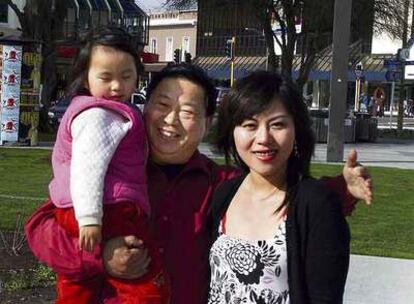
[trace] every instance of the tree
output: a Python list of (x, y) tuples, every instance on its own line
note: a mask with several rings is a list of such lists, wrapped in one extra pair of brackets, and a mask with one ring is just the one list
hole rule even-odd
[[(258, 26), (262, 26), (268, 49), (268, 65), (270, 70), (279, 70), (290, 77), (292, 73), (295, 56), (295, 47), (299, 46), (296, 52), (300, 55), (299, 76), (297, 82), (300, 88), (305, 84), (319, 52), (324, 48), (330, 45), (332, 36), (333, 18), (332, 13), (335, 0), (244, 0), (243, 4), (249, 4), (252, 10), (257, 12)], [(373, 32), (387, 32), (391, 37), (402, 38), (403, 34), (401, 27), (404, 23), (403, 4), (405, 0), (353, 0), (353, 29), (351, 33), (352, 39), (363, 31), (365, 36), (370, 38)], [(182, 9), (195, 4), (197, 0), (166, 0), (164, 6)], [(275, 42), (282, 51), (280, 63), (275, 53)], [(296, 32), (296, 24), (299, 18), (301, 22), (301, 32)], [(274, 26), (279, 28), (278, 34), (273, 30)]]
[(15, 3), (17, 1), (7, 0), (0, 0), (0, 4), (7, 4), (15, 13), (21, 25), (22, 38), (31, 39), (38, 41), (42, 44), (42, 50), (41, 54), (42, 58), (41, 77), (41, 81), (43, 86), (41, 99), (44, 104), (49, 105), (57, 84), (55, 59), (56, 55), (56, 47), (55, 43), (56, 39), (62, 37), (63, 29), (63, 23), (66, 15), (67, 1), (51, 0), (26, 0), (26, 3), (22, 11)]

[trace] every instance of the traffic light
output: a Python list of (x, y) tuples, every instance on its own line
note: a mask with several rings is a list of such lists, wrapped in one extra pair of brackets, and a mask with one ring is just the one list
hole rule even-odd
[(180, 63), (181, 59), (180, 52), (181, 54), (180, 49), (175, 49), (174, 52), (174, 61), (176, 64)]
[(191, 64), (192, 62), (192, 57), (191, 53), (187, 52), (185, 52), (184, 58), (186, 63)]
[(226, 39), (225, 51), (226, 57), (230, 59), (233, 59), (234, 57), (234, 44), (232, 39), (228, 39), (227, 41)]

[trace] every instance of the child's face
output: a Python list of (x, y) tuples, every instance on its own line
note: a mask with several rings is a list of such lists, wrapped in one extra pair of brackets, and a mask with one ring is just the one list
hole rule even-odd
[(137, 80), (137, 73), (133, 57), (128, 53), (105, 46), (97, 46), (92, 49), (92, 52), (86, 84), (85, 85), (89, 90), (92, 96), (119, 101), (129, 101), (136, 88)]

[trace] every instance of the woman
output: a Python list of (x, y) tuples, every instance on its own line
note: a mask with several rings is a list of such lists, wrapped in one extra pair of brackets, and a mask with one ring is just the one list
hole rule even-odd
[(268, 72), (256, 72), (239, 81), (223, 102), (219, 115), (217, 142), (218, 148), (224, 152), (227, 162), (233, 160), (244, 172), (243, 176), (226, 182), (216, 192), (213, 197), (214, 241), (210, 253), (211, 277), (209, 303), (341, 303), (349, 264), (349, 231), (338, 200), (322, 183), (310, 177), (309, 169), (314, 147), (314, 139), (306, 106), (294, 85), (287, 78)]

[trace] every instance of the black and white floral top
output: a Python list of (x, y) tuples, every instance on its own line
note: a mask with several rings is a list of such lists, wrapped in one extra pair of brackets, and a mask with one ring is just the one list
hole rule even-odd
[(210, 251), (210, 256), (211, 278), (208, 304), (247, 304), (252, 303), (275, 304), (289, 304), (286, 241), (286, 231), (285, 220), (279, 227), (274, 238), (269, 240), (251, 241), (231, 237), (223, 233), (223, 222), (220, 223), (219, 230), (219, 236), (213, 245)]

